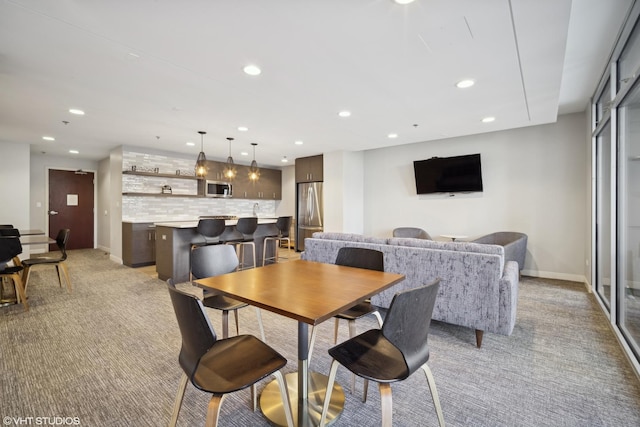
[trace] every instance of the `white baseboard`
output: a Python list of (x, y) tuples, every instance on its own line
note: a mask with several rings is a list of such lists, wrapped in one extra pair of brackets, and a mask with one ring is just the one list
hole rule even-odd
[(119, 264), (123, 264), (123, 260), (121, 258), (117, 257), (112, 254), (110, 254), (110, 260)]
[(106, 247), (99, 245), (98, 244), (97, 249), (99, 249), (103, 251), (108, 253), (110, 252), (110, 248), (108, 247)]
[(584, 275), (572, 274), (560, 273), (535, 270), (522, 270), (521, 274), (527, 276), (553, 279), (570, 281), (582, 283), (587, 284), (588, 282)]

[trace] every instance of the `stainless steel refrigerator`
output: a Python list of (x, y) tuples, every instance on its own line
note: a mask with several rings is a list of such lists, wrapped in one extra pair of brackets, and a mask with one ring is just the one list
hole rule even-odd
[(323, 182), (312, 182), (310, 183), (301, 183), (297, 184), (297, 198), (296, 196), (297, 210), (296, 251), (304, 251), (304, 238), (311, 237), (314, 232), (323, 231)]

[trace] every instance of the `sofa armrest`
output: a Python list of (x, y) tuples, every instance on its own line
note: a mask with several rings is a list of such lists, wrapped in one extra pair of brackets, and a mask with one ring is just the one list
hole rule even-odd
[(499, 281), (500, 308), (499, 309), (499, 333), (506, 335), (511, 335), (515, 325), (517, 312), (517, 308), (519, 284), (519, 270), (517, 261), (506, 261), (503, 275)]

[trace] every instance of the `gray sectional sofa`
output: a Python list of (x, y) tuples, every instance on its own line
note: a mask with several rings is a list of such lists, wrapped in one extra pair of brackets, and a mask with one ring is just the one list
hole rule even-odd
[(385, 271), (404, 274), (406, 280), (370, 298), (373, 304), (387, 309), (395, 293), (404, 289), (416, 287), (430, 282), (437, 278), (442, 279), (432, 318), (436, 320), (471, 328), (476, 331), (476, 344), (480, 348), (484, 331), (510, 336), (515, 326), (519, 279), (518, 262), (506, 260), (503, 246), (468, 242), (442, 242), (410, 238), (377, 238), (354, 234), (322, 232), (313, 234), (312, 238), (305, 239), (305, 250), (301, 255), (301, 259), (334, 264), (338, 250), (345, 246), (363, 247), (382, 251), (384, 255)]

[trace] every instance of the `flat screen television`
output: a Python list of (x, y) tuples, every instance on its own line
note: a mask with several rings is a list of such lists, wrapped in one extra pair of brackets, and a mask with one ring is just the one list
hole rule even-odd
[(435, 157), (424, 160), (414, 161), (414, 170), (417, 194), (425, 194), (445, 192), (476, 192), (483, 191), (483, 186), (481, 168), (481, 159), (480, 154), (467, 155), (450, 157)]

